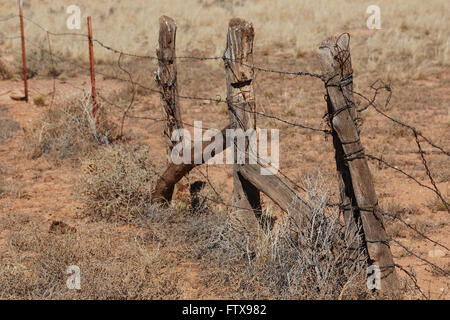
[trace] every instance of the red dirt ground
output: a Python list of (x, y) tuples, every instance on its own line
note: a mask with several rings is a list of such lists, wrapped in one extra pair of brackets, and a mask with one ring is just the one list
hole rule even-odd
[[(0, 157), (6, 181), (19, 189), (17, 195), (0, 199), (0, 211), (27, 212), (38, 217), (47, 225), (53, 220), (61, 220), (75, 226), (74, 208), (78, 206), (72, 195), (79, 168), (71, 163), (62, 161), (56, 162), (43, 157), (33, 160), (25, 155), (23, 145), (24, 134), (34, 126), (48, 106), (39, 107), (32, 103), (34, 97), (45, 96), (48, 104), (53, 85), (53, 79), (37, 78), (30, 80), (31, 96), (30, 104), (10, 99), (11, 92), (21, 90), (21, 81), (0, 81), (0, 118), (15, 120), (21, 128), (12, 137), (0, 145)], [(448, 111), (450, 94), (450, 70), (446, 69), (426, 79), (393, 84), (394, 91), (389, 114), (415, 126), (426, 136), (448, 150), (450, 138)], [(372, 162), (370, 164), (381, 206), (387, 210), (404, 211), (403, 218), (446, 247), (450, 247), (450, 226), (449, 213), (438, 206), (429, 205), (435, 198), (433, 193), (394, 171)], [(322, 83), (315, 79), (292, 79), (273, 74), (257, 73), (255, 88), (258, 110), (281, 117), (294, 122), (325, 128), (323, 117), (326, 107), (323, 99), (324, 91)], [(280, 128), (280, 169), (299, 183), (304, 175), (319, 168), (336, 189), (334, 160), (331, 140), (321, 135), (265, 118), (258, 118), (258, 128)], [(429, 184), (412, 136), (406, 133), (372, 110), (363, 113), (362, 142), (368, 153), (380, 156), (411, 174), (424, 184)], [(180, 94), (216, 97), (218, 92), (224, 98), (225, 86), (223, 69), (209, 64), (205, 66), (198, 62), (181, 62), (179, 68)], [(431, 267), (393, 243), (392, 248), (396, 262), (408, 270), (414, 270), (420, 286), (431, 298), (450, 299), (450, 279), (432, 272)], [(157, 167), (162, 170), (164, 166), (164, 142), (162, 138), (162, 123), (157, 121), (128, 119), (125, 124), (125, 133), (130, 139), (130, 143), (142, 143), (150, 146)], [(387, 230), (395, 239), (405, 244), (417, 254), (449, 271), (450, 261), (449, 252), (418, 236), (404, 227), (387, 222)], [(185, 122), (192, 124), (194, 120), (202, 120), (204, 127), (219, 128), (229, 120), (224, 106), (208, 102), (181, 100), (182, 117)], [(449, 198), (450, 167), (448, 157), (431, 151), (427, 157), (432, 172), (444, 197)], [(73, 86), (89, 89), (89, 77), (84, 75), (56, 82), (56, 95), (55, 104), (60, 104), (70, 96), (81, 94)], [(184, 298), (203, 298), (211, 296), (196, 285), (196, 266), (189, 262), (179, 261), (179, 268), (186, 271)], [(133, 109), (133, 115), (161, 118), (158, 94), (141, 94)], [(208, 167), (212, 183), (218, 187), (224, 199), (230, 199), (232, 187), (231, 169), (224, 166)], [(125, 84), (98, 76), (97, 81), (101, 93), (106, 95), (125, 86)], [(285, 61), (286, 68), (304, 69), (306, 62), (279, 55), (277, 59)], [(356, 75), (355, 84), (364, 89), (373, 77)], [(5, 235), (0, 230), (0, 255), (5, 249)], [(257, 57), (257, 64), (270, 64), (266, 57)], [(151, 76), (143, 80), (150, 88), (155, 86)], [(202, 177), (197, 173), (193, 172), (190, 177)], [(430, 146), (423, 144), (428, 151)], [(399, 270), (401, 277), (406, 275)]]

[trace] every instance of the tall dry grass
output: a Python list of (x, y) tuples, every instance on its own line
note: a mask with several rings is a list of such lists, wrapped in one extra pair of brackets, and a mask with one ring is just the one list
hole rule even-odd
[[(197, 50), (205, 54), (220, 55), (224, 49), (227, 24), (230, 18), (239, 16), (253, 22), (256, 34), (256, 50), (271, 55), (282, 52), (301, 57), (306, 53), (315, 51), (318, 43), (325, 38), (336, 33), (347, 31), (351, 33), (355, 69), (371, 71), (380, 70), (399, 76), (406, 75), (420, 77), (431, 67), (449, 66), (450, 60), (448, 33), (450, 17), (448, 2), (444, 0), (422, 1), (418, 0), (402, 1), (381, 0), (376, 3), (381, 9), (382, 29), (370, 33), (366, 26), (366, 7), (373, 3), (345, 0), (335, 1), (319, 0), (315, 1), (301, 0), (246, 0), (236, 1), (214, 0), (187, 0), (153, 1), (137, 0), (130, 3), (117, 0), (106, 1), (102, 0), (79, 3), (82, 16), (81, 30), (70, 30), (66, 29), (67, 8), (74, 1), (64, 0), (58, 2), (43, 0), (38, 2), (25, 0), (24, 14), (48, 29), (57, 32), (73, 32), (86, 34), (86, 16), (93, 16), (94, 37), (117, 49), (140, 54), (153, 54), (156, 50), (158, 31), (158, 17), (164, 14), (173, 17), (179, 26), (177, 42), (178, 52), (182, 53)], [(87, 42), (77, 37), (52, 37), (54, 50), (72, 58), (87, 59)], [(18, 19), (0, 25), (0, 42), (7, 48), (18, 50), (20, 45), (18, 40), (1, 40), (1, 36), (18, 35)], [(46, 33), (30, 22), (25, 21), (25, 32), (32, 48), (33, 43), (46, 43)], [(117, 60), (117, 56), (97, 46), (96, 55), (98, 62), (109, 62)], [(0, 5), (0, 12), (4, 15), (17, 13), (16, 1), (3, 1)]]
[(117, 129), (113, 122), (109, 121), (105, 116), (106, 112), (102, 107), (99, 111), (98, 121), (97, 126), (91, 112), (92, 108), (91, 97), (87, 94), (75, 97), (61, 105), (55, 106), (46, 110), (41, 118), (34, 126), (31, 131), (26, 133), (24, 144), (24, 149), (32, 159), (38, 158), (44, 155), (54, 159), (64, 160), (65, 159), (78, 160), (80, 156), (83, 156), (91, 152), (100, 145), (107, 145), (112, 142), (117, 134)]

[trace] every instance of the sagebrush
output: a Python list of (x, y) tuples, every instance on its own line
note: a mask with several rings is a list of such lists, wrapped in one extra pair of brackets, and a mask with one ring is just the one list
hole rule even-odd
[(55, 159), (63, 160), (68, 159), (76, 160), (94, 150), (100, 145), (107, 145), (114, 141), (118, 131), (116, 126), (104, 116), (104, 109), (100, 108), (97, 125), (92, 115), (92, 106), (90, 96), (86, 94), (80, 97), (73, 98), (61, 106), (56, 106), (46, 110), (38, 124), (27, 135), (25, 141), (25, 148), (33, 159), (37, 158), (43, 155)]
[(155, 177), (148, 154), (148, 149), (144, 148), (134, 148), (117, 145), (99, 148), (89, 156), (82, 160), (82, 171), (77, 189), (76, 196), (82, 203), (83, 209), (83, 213), (92, 217), (116, 221), (130, 221), (143, 214), (150, 204), (151, 193), (151, 183)]

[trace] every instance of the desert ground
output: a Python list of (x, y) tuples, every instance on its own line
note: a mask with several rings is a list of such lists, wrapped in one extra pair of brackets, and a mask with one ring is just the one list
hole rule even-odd
[[(254, 64), (271, 70), (321, 72), (316, 53), (319, 44), (329, 36), (347, 32), (351, 37), (354, 90), (372, 98), (371, 86), (378, 78), (389, 84), (393, 94), (387, 105), (388, 92), (381, 91), (375, 102), (384, 113), (411, 126), (448, 152), (450, 139), (450, 53), (448, 35), (450, 12), (446, 1), (379, 1), (382, 25), (380, 30), (369, 30), (366, 25), (368, 3), (361, 1), (236, 1), (192, 0), (188, 1), (99, 1), (81, 4), (81, 30), (68, 30), (66, 8), (74, 1), (23, 1), (30, 95), (29, 102), (17, 101), (23, 94), (20, 28), (17, 1), (3, 1), (0, 10), (0, 299), (254, 299), (380, 299), (365, 289), (364, 275), (333, 267), (335, 274), (323, 279), (302, 270), (294, 251), (270, 231), (261, 232), (255, 255), (251, 257), (230, 236), (228, 220), (233, 189), (233, 173), (230, 165), (199, 165), (175, 187), (174, 199), (167, 209), (151, 205), (149, 198), (156, 179), (167, 164), (160, 97), (154, 75), (158, 62), (145, 56), (154, 56), (158, 43), (159, 17), (166, 14), (177, 22), (177, 57), (221, 57), (224, 51), (228, 21), (235, 16), (252, 22), (255, 30)], [(370, 107), (361, 112), (361, 141), (367, 153), (382, 159), (410, 177), (378, 161), (368, 160), (381, 209), (413, 226), (414, 231), (399, 220), (385, 217), (385, 223), (400, 280), (404, 299), (450, 299), (450, 222), (448, 209), (432, 190), (431, 176), (443, 198), (449, 201), (450, 169), (449, 156), (420, 139), (429, 173), (424, 165), (412, 131), (391, 121)], [(254, 84), (258, 128), (280, 129), (280, 171), (291, 179), (292, 187), (311, 201), (339, 202), (333, 144), (330, 135), (290, 125), (294, 123), (327, 130), (325, 88), (319, 79), (255, 70)], [(210, 97), (206, 99), (179, 99), (181, 114), (188, 131), (196, 121), (202, 121), (204, 128), (221, 128), (229, 121), (227, 105), (217, 101), (226, 98), (225, 72), (222, 59), (203, 60), (177, 59), (179, 95), (187, 97)], [(100, 123), (96, 131), (92, 131), (88, 45), (86, 38), (86, 17), (92, 15), (94, 38), (100, 41), (94, 44)], [(201, 207), (192, 209), (189, 188), (191, 182), (208, 181)], [(81, 290), (68, 290), (66, 269), (73, 264), (81, 268)], [(283, 222), (284, 212), (263, 195), (263, 214)], [(365, 101), (356, 97), (357, 104), (364, 107)], [(326, 214), (340, 214), (332, 210)]]

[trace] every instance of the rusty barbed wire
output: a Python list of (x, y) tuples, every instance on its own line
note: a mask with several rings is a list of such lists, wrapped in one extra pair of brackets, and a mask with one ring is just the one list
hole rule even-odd
[[(421, 186), (429, 189), (436, 193), (449, 211), (448, 203), (444, 198), (436, 185), (431, 173), (418, 137), (421, 137), (426, 142), (448, 156), (450, 156), (450, 152), (439, 146), (423, 135), (414, 127), (399, 120), (393, 118), (380, 110), (375, 103), (379, 91), (384, 90), (388, 91), (389, 95), (385, 102), (385, 110), (389, 103), (392, 93), (391, 87), (379, 79), (370, 85), (371, 89), (375, 90), (374, 94), (372, 98), (368, 98), (358, 92), (352, 90), (353, 93), (364, 99), (368, 102), (366, 106), (356, 111), (362, 112), (371, 106), (379, 113), (388, 119), (411, 130), (415, 137), (426, 173), (433, 187), (433, 189), (421, 183), (416, 179), (402, 170), (380, 158), (370, 155), (368, 157), (378, 161), (382, 162), (389, 167), (395, 169), (416, 182)], [(54, 66), (54, 58), (66, 62), (83, 70), (89, 70), (84, 65), (54, 54), (51, 50), (49, 36), (79, 36), (87, 38), (87, 35), (76, 33), (61, 33), (51, 32), (38, 23), (27, 17), (23, 17), (28, 21), (34, 24), (47, 33), (50, 50), (47, 50), (36, 44), (28, 40), (27, 42), (49, 54)], [(284, 119), (278, 116), (271, 115), (261, 112), (255, 110), (254, 113), (259, 116), (275, 120), (289, 125), (327, 134), (329, 134), (330, 130), (311, 127)], [(275, 70), (242, 63), (244, 65), (255, 70), (280, 74), (284, 75), (305, 76), (310, 76), (324, 80), (323, 75), (301, 71), (295, 72)], [(101, 70), (96, 72), (105, 77), (123, 82), (128, 82), (135, 86), (148, 91), (161, 94), (160, 90), (146, 86), (140, 83), (102, 72)], [(209, 97), (189, 96), (180, 94), (177, 97), (181, 99), (200, 101), (207, 101), (217, 103), (223, 103), (230, 104), (226, 99), (222, 99), (220, 94), (213, 98)], [(95, 42), (106, 49), (119, 54), (119, 61), (122, 56), (129, 56), (141, 58), (158, 59), (156, 56), (143, 56), (124, 52), (113, 48), (103, 43), (97, 39), (94, 39)], [(180, 56), (180, 59), (212, 60), (227, 59), (224, 57), (208, 57)], [(6, 21), (12, 19), (18, 15), (11, 15), (1, 20)], [(237, 60), (231, 60), (234, 62), (240, 62)], [(238, 108), (241, 106), (233, 106)]]
[(397, 214), (393, 214), (385, 212), (377, 208), (377, 211), (381, 213), (384, 216), (389, 218), (393, 220), (398, 220), (408, 228), (412, 230), (423, 238), (433, 243), (450, 252), (450, 249), (448, 248), (444, 245), (432, 239), (419, 230), (414, 226), (408, 223)]
[[(450, 155), (450, 153), (445, 150), (420, 133), (417, 129), (399, 120), (393, 118), (381, 111), (375, 103), (378, 94), (380, 90), (387, 90), (389, 94), (385, 102), (385, 109), (389, 103), (392, 92), (390, 86), (385, 84), (380, 79), (370, 85), (371, 89), (375, 90), (374, 94), (372, 98), (368, 98), (360, 93), (353, 90), (352, 92), (364, 99), (368, 102), (366, 106), (356, 111), (362, 112), (371, 106), (379, 113), (388, 119), (405, 127), (411, 130), (416, 138), (416, 142), (419, 148), (419, 152), (428, 177), (433, 185), (433, 188), (426, 186), (404, 171), (380, 158), (370, 155), (365, 155), (370, 159), (376, 160), (396, 170), (417, 183), (421, 186), (431, 190), (436, 193), (449, 211), (448, 203), (444, 198), (438, 188), (432, 176), (418, 138), (419, 136), (432, 146), (439, 150), (446, 155)], [(327, 134), (331, 132), (330, 130), (311, 127), (284, 119), (278, 116), (271, 115), (254, 110), (252, 112), (259, 116), (264, 117), (284, 123), (289, 125)], [(105, 73), (101, 71), (96, 72), (105, 77), (123, 82), (128, 82), (135, 86), (148, 91), (161, 94), (160, 90), (146, 86), (140, 83), (132, 81), (110, 74)], [(57, 58), (61, 61), (66, 62), (79, 68), (87, 71), (90, 69), (81, 64), (54, 54), (51, 50), (47, 50), (36, 44), (31, 41), (27, 40), (27, 43), (31, 43), (32, 45), (49, 54), (52, 60), (52, 64), (54, 64), (53, 58)], [(217, 103), (223, 103), (230, 104), (226, 99), (222, 99), (220, 94), (213, 98), (209, 97), (189, 96), (180, 94), (177, 97), (181, 99), (200, 101), (207, 101)], [(323, 80), (322, 75), (314, 74), (307, 72), (286, 72), (257, 67), (255, 66), (245, 65), (249, 67), (266, 72), (271, 72), (288, 75), (306, 75), (315, 77)], [(126, 53), (112, 48), (105, 45), (96, 39), (95, 41), (100, 45), (120, 55), (119, 60), (123, 55), (145, 58), (157, 58), (150, 56), (142, 56)], [(57, 33), (51, 32), (33, 21), (29, 19), (47, 33), (47, 36), (52, 35), (62, 36), (75, 35), (87, 37), (87, 35), (69, 33)], [(224, 59), (223, 57), (197, 57), (187, 56), (182, 58), (188, 59), (192, 58), (200, 60), (215, 59), (213, 60)], [(240, 106), (234, 106), (232, 107), (240, 108)], [(381, 84), (376, 87), (379, 82)]]
[[(378, 79), (368, 87), (374, 91), (372, 97), (368, 97), (363, 94), (352, 89), (350, 92), (364, 100), (367, 104), (359, 109), (349, 103), (346, 108), (355, 108), (358, 113), (363, 112), (369, 108), (373, 108), (376, 112), (388, 120), (406, 128), (412, 132), (426, 175), (430, 181), (432, 187), (424, 184), (407, 172), (379, 157), (369, 154), (363, 154), (367, 159), (377, 161), (398, 172), (417, 183), (421, 187), (428, 189), (436, 194), (450, 213), (449, 204), (445, 199), (438, 187), (429, 167), (420, 139), (446, 156), (450, 156), (450, 152), (440, 146), (424, 135), (415, 127), (389, 115), (378, 106), (377, 99), (381, 91), (385, 91), (389, 94), (384, 102), (383, 110), (387, 110), (392, 96), (392, 87)], [(130, 83), (135, 91), (138, 86), (145, 91), (161, 94), (160, 90), (142, 84), (133, 80), (130, 72), (120, 66), (121, 58), (125, 56), (139, 59), (158, 60), (158, 57), (151, 55), (141, 55), (122, 51), (114, 48), (97, 39), (93, 39), (94, 43), (108, 51), (119, 55), (118, 62), (119, 69), (128, 75), (128, 79), (100, 71), (95, 72), (104, 77), (123, 82)], [(187, 55), (174, 57), (178, 59), (203, 61), (220, 60), (238, 63), (255, 71), (274, 74), (294, 76), (294, 78), (302, 76), (315, 78), (326, 81), (323, 75), (306, 71), (287, 71), (271, 69), (267, 67), (246, 64), (238, 60), (234, 60), (219, 56), (191, 56)], [(61, 37), (79, 37), (88, 39), (88, 35), (77, 33), (59, 33), (50, 31), (31, 19), (24, 16), (26, 20), (44, 31), (47, 37), (49, 49), (44, 49), (41, 44), (37, 44), (27, 39), (26, 41), (42, 51), (48, 54), (51, 59), (52, 67), (55, 67), (55, 59), (89, 72), (88, 67), (71, 59), (60, 56), (54, 53), (51, 46), (50, 36)], [(316, 128), (290, 121), (279, 116), (268, 114), (264, 112), (245, 110), (259, 116), (268, 118), (288, 125), (326, 134), (330, 134), (332, 130)], [(134, 94), (131, 102), (125, 109), (108, 99), (99, 92), (98, 96), (102, 101), (118, 108), (123, 112), (122, 121), (122, 131), (124, 118), (130, 118), (157, 121), (166, 121), (164, 119), (128, 114), (134, 102)], [(397, 215), (376, 209), (384, 216), (399, 221), (424, 239), (449, 251), (446, 246), (432, 239)], [(449, 273), (437, 265), (418, 255), (405, 245), (391, 237), (389, 240), (402, 247), (405, 251), (434, 268), (446, 277)], [(230, 102), (219, 95), (215, 97), (204, 97), (179, 94), (177, 98), (196, 101), (206, 101), (227, 104), (230, 108)], [(218, 200), (207, 197), (204, 199), (232, 209), (249, 210), (248, 208), (240, 208), (226, 203), (222, 198)], [(295, 188), (306, 191), (304, 187), (297, 184), (286, 174), (279, 170), (279, 174), (285, 178)], [(18, 14), (4, 17), (0, 17), (0, 22), (6, 22), (18, 17)], [(20, 38), (20, 36), (12, 36), (8, 37), (0, 36), (0, 39), (11, 40)], [(327, 207), (341, 207), (341, 203), (327, 203)], [(206, 179), (216, 194), (220, 196), (212, 184), (207, 174)], [(84, 88), (77, 87), (66, 81), (65, 84), (84, 92)], [(410, 273), (400, 265), (395, 266), (411, 277)], [(417, 289), (426, 297), (416, 281), (412, 278)], [(37, 62), (42, 62), (31, 56), (29, 58)], [(187, 126), (196, 127), (186, 122), (182, 123)], [(236, 108), (243, 108), (238, 105), (231, 105)], [(54, 83), (53, 94), (57, 91)], [(205, 130), (210, 128), (201, 128)]]

